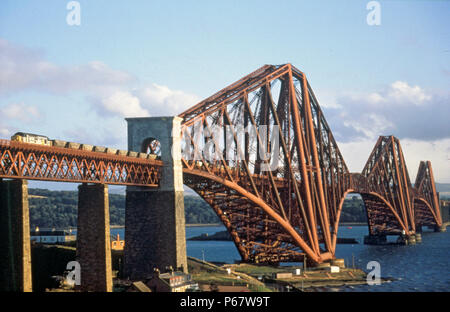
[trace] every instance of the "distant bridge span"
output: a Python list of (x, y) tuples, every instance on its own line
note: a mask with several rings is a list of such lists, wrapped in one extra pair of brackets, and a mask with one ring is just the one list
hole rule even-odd
[[(379, 138), (362, 172), (350, 173), (341, 154), (328, 124), (304, 73), (289, 64), (278, 66), (266, 65), (213, 95), (179, 115), (182, 119), (182, 138), (184, 183), (193, 189), (210, 204), (230, 233), (243, 261), (255, 262), (301, 261), (305, 255), (312, 263), (319, 263), (334, 258), (340, 217), (345, 197), (350, 193), (360, 193), (366, 206), (370, 235), (403, 234), (407, 237), (415, 234), (417, 228), (423, 225), (441, 227), (442, 223), (431, 163), (421, 161), (414, 187), (411, 184), (399, 140), (392, 136), (383, 136)], [(263, 145), (266, 151), (274, 152), (269, 140), (279, 137), (279, 145), (275, 148), (281, 157), (279, 165), (264, 172), (263, 167), (269, 168), (275, 157), (262, 157), (258, 152)], [(205, 139), (194, 138), (199, 129), (207, 129)], [(252, 143), (249, 130), (244, 135), (242, 129), (252, 129), (256, 139)], [(217, 129), (225, 134), (219, 137), (211, 135)], [(268, 130), (261, 131), (261, 125), (266, 125)], [(216, 156), (207, 158), (204, 154)]]

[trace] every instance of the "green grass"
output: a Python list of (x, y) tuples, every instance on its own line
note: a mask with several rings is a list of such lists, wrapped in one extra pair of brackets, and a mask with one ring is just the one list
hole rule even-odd
[[(188, 257), (188, 268), (193, 280), (198, 283), (203, 284), (229, 285), (240, 286), (247, 286), (251, 291), (260, 292), (270, 292), (271, 290), (263, 285), (259, 282), (251, 278), (243, 276), (242, 278), (238, 278), (236, 275), (227, 273), (226, 269), (222, 268), (210, 263), (202, 261), (196, 258)], [(241, 273), (247, 273), (246, 271)]]
[(293, 271), (293, 267), (286, 267), (270, 266), (264, 265), (244, 264), (240, 264), (240, 265), (233, 267), (234, 271), (243, 273), (256, 277), (264, 275), (271, 275), (272, 273), (287, 272), (291, 272)]

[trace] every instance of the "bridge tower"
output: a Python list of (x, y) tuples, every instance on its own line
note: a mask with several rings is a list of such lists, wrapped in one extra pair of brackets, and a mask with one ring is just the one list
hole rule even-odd
[(158, 153), (164, 163), (159, 188), (154, 188), (131, 186), (127, 186), (126, 197), (125, 237), (124, 268), (124, 275), (134, 280), (149, 278), (155, 267), (164, 270), (168, 265), (187, 272), (187, 265), (185, 231), (184, 198), (180, 138), (182, 117), (148, 117), (146, 118), (126, 118), (128, 125), (128, 149), (134, 151)]

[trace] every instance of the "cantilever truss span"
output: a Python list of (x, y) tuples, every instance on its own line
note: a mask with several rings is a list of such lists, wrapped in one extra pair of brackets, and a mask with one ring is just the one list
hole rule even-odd
[(334, 258), (340, 214), (346, 194), (353, 192), (361, 193), (367, 208), (371, 233), (414, 233), (416, 225), (439, 225), (441, 221), (430, 161), (421, 164), (414, 189), (411, 185), (399, 141), (393, 137), (380, 137), (362, 173), (350, 173), (341, 154), (328, 124), (304, 73), (289, 64), (276, 66), (267, 64), (179, 115), (182, 119), (182, 159), (185, 184), (192, 188), (210, 204), (229, 231), (243, 260), (250, 262), (268, 262), (301, 261), (305, 256), (315, 264)]
[(361, 174), (353, 174), (353, 181), (352, 188), (354, 192), (361, 193), (367, 210), (370, 234), (404, 234), (409, 235), (416, 233), (416, 225), (441, 226), (442, 223), (432, 169), (429, 161), (420, 163), (419, 169), (414, 187), (412, 186), (399, 140), (392, 136), (380, 136)]

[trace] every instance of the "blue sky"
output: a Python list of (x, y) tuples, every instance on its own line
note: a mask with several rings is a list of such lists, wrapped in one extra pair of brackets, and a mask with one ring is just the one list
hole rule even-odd
[(420, 159), (432, 160), (437, 181), (450, 183), (450, 109), (450, 1), (379, 1), (381, 10), (381, 25), (369, 26), (366, 21), (368, 1), (250, 1), (79, 1), (81, 9), (81, 25), (69, 26), (66, 22), (68, 1), (2, 1), (0, 5), (0, 67), (6, 68), (0, 75), (0, 137), (7, 137), (19, 130), (42, 133), (51, 137), (122, 148), (126, 146), (126, 125), (123, 117), (139, 115), (175, 115), (204, 98), (265, 64), (291, 63), (306, 73), (338, 141), (347, 163), (352, 171), (360, 171), (379, 134), (394, 134), (401, 139), (410, 174), (414, 178)]

